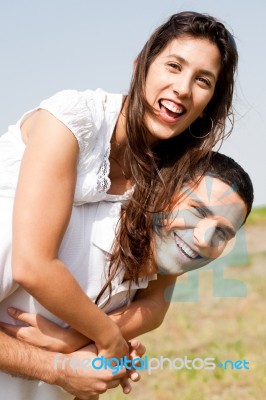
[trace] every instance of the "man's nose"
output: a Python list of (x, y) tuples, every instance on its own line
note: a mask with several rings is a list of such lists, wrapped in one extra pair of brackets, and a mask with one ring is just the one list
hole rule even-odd
[(195, 230), (194, 236), (196, 243), (199, 247), (204, 248), (213, 247), (215, 244), (216, 229), (216, 228), (217, 227), (212, 224), (200, 224)]
[(216, 221), (210, 220), (206, 218), (197, 225), (194, 230), (194, 242), (202, 256), (212, 258), (216, 258), (220, 256), (226, 245), (226, 241), (222, 239), (221, 235), (219, 233)]

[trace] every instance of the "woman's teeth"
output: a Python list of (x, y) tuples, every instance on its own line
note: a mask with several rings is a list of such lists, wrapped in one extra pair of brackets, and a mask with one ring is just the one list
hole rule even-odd
[(194, 259), (199, 255), (195, 252), (189, 247), (175, 234), (174, 235), (175, 241), (178, 247), (189, 257), (193, 259)]
[(160, 103), (168, 110), (177, 114), (182, 114), (184, 112), (184, 108), (179, 106), (179, 107), (174, 103), (172, 101), (166, 100), (161, 100)]

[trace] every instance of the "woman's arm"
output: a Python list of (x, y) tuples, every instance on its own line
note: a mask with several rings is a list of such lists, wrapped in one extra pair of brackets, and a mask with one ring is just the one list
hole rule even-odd
[(70, 217), (76, 180), (76, 170), (79, 150), (77, 141), (72, 133), (67, 127), (48, 112), (41, 109), (27, 119), (22, 127), (23, 135), (26, 145), (25, 153), (22, 161), (19, 179), (15, 199), (13, 219), (13, 250), (12, 259), (14, 279), (39, 301), (43, 306), (76, 329), (92, 339), (97, 345), (99, 350), (104, 349), (106, 356), (115, 356), (119, 357), (127, 354), (127, 346), (118, 328), (84, 293), (76, 281), (64, 265), (58, 258), (58, 250)]
[[(130, 340), (142, 334), (157, 328), (162, 322), (170, 304), (169, 293), (167, 291), (167, 299), (165, 299), (165, 291), (168, 287), (172, 287), (176, 280), (176, 276), (168, 275), (158, 275), (158, 280), (150, 282), (148, 288), (139, 290), (136, 297), (133, 302), (129, 307), (124, 307), (110, 314), (109, 317), (117, 324), (126, 340)], [(14, 309), (8, 309), (9, 316), (30, 326), (20, 326), (7, 324), (1, 322), (0, 327), (9, 334), (21, 340), (46, 349), (66, 353), (74, 351), (88, 344), (89, 342), (88, 338), (71, 328), (64, 329), (43, 317), (39, 315), (27, 313)]]

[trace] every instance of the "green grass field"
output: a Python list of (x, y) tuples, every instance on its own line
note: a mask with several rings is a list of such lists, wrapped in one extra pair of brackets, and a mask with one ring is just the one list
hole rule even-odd
[(247, 220), (247, 224), (253, 224), (262, 223), (266, 223), (266, 206), (261, 206), (259, 207), (255, 207), (251, 212)]
[[(128, 396), (121, 394), (121, 389), (115, 389), (101, 396), (101, 400), (167, 400), (264, 400), (266, 395), (266, 320), (265, 316), (266, 300), (265, 280), (266, 276), (266, 207), (262, 207), (253, 210), (245, 230), (248, 249), (248, 259), (246, 263), (224, 269), (224, 278), (241, 281), (247, 290), (247, 294), (240, 297), (215, 297), (213, 287), (213, 273), (212, 269), (199, 271), (199, 290), (198, 301), (192, 302), (173, 301), (164, 322), (160, 328), (140, 337), (147, 348), (147, 356), (152, 357), (167, 357), (171, 359), (182, 358), (186, 356), (191, 360), (199, 357), (203, 359), (210, 357), (214, 358), (216, 363), (223, 362), (229, 359), (233, 361), (245, 360), (250, 369), (232, 369), (229, 364), (226, 370), (217, 366), (214, 370), (197, 369), (181, 369), (177, 370), (166, 367), (161, 370), (156, 370), (149, 374), (143, 370), (141, 382), (134, 385), (132, 393)], [(181, 280), (185, 283), (187, 279), (184, 275)]]

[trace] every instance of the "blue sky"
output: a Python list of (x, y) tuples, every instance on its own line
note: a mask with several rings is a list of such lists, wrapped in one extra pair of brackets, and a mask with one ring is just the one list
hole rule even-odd
[(127, 93), (134, 59), (152, 31), (172, 14), (184, 10), (192, 10), (212, 14), (227, 24), (235, 34), (240, 57), (235, 103), (236, 119), (234, 131), (229, 139), (223, 145), (221, 151), (234, 157), (250, 174), (255, 186), (255, 205), (266, 204), (266, 186), (265, 182), (266, 150), (265, 118), (266, 112), (266, 87), (265, 24), (266, 4), (265, 0), (254, 0), (248, 3), (241, 0), (225, 0), (221, 1), (201, 0), (136, 0), (132, 1), (116, 0), (9, 0), (0, 5), (0, 52), (2, 61), (0, 70), (1, 106), (0, 133), (4, 133), (8, 125), (15, 122), (23, 112), (38, 105), (41, 100), (62, 89), (74, 88), (81, 90), (100, 87), (108, 91)]

